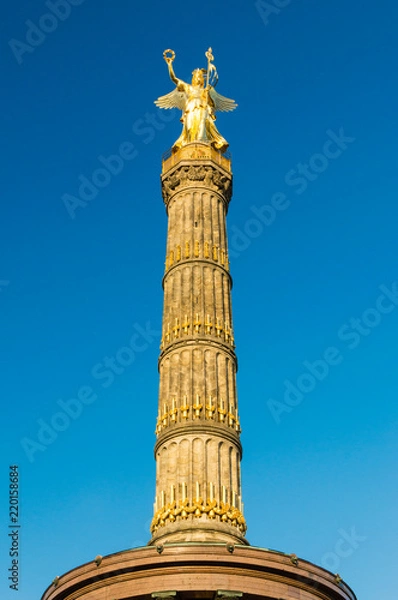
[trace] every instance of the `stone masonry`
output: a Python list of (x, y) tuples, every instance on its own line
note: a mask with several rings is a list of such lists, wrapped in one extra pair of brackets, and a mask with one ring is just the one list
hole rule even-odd
[(226, 226), (226, 216), (232, 191), (231, 161), (206, 143), (191, 143), (163, 161), (162, 178), (162, 192), (168, 215), (168, 231), (164, 282), (163, 331), (159, 363), (160, 381), (155, 453), (157, 464), (156, 493), (151, 542), (211, 541), (244, 542), (246, 527), (243, 512), (240, 469), (241, 451), (236, 385), (237, 365), (232, 321), (231, 294), (232, 281), (229, 272)]

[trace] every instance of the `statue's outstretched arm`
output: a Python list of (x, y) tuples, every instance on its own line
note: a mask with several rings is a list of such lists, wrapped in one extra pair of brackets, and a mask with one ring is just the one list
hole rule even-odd
[(171, 59), (168, 59), (167, 62), (168, 67), (169, 75), (172, 81), (177, 85), (180, 83), (180, 80), (176, 77)]
[(173, 62), (175, 58), (175, 54), (173, 50), (165, 50), (163, 54), (165, 62), (167, 63), (170, 79), (176, 84), (178, 89), (181, 91), (184, 89), (185, 83), (176, 76), (174, 70), (173, 66)]
[(176, 54), (171, 50), (165, 50), (163, 55), (166, 62), (171, 80), (176, 84), (176, 88), (167, 94), (158, 98), (154, 103), (160, 108), (169, 109), (174, 108), (178, 108), (184, 112), (186, 107), (186, 101), (187, 97), (186, 92), (186, 83), (177, 78), (174, 72), (173, 63)]

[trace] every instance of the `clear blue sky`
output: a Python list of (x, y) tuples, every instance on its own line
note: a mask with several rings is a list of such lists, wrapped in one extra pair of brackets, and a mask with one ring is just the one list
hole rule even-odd
[[(266, 17), (253, 2), (149, 2), (76, 0), (56, 18), (42, 17), (50, 11), (43, 0), (19, 0), (2, 4), (1, 184), (0, 349), (2, 414), (0, 581), (1, 598), (18, 597), (8, 586), (8, 465), (19, 464), (21, 509), (20, 599), (36, 600), (55, 576), (96, 557), (147, 543), (152, 512), (155, 468), (153, 453), (158, 381), (157, 364), (166, 232), (166, 218), (159, 186), (161, 156), (180, 134), (179, 114), (163, 123), (152, 101), (172, 88), (162, 56), (165, 47), (176, 50), (175, 73), (186, 80), (194, 68), (205, 66), (204, 52), (212, 45), (220, 78), (218, 91), (238, 101), (236, 112), (220, 116), (217, 123), (233, 154), (234, 194), (228, 217), (232, 254), (234, 320), (239, 367), (238, 385), (244, 447), (243, 480), (249, 541), (254, 545), (291, 552), (340, 573), (362, 600), (396, 599), (395, 565), (397, 532), (398, 265), (397, 260), (397, 5), (391, 2), (292, 0)], [(92, 369), (126, 345), (139, 328), (156, 331), (138, 339), (144, 348), (112, 381), (95, 378)], [(71, 216), (65, 205), (65, 194), (79, 199), (79, 186), (122, 147), (130, 159), (113, 164), (114, 174), (98, 176), (102, 188), (87, 190)], [(38, 429), (55, 418), (61, 432), (27, 454), (20, 442), (27, 438), (39, 444)], [(77, 393), (87, 401), (77, 418), (54, 417)], [(278, 210), (266, 208), (279, 200)], [(32, 31), (38, 24), (48, 32)], [(309, 372), (317, 366), (318, 380)], [(258, 221), (259, 210), (268, 224)]]

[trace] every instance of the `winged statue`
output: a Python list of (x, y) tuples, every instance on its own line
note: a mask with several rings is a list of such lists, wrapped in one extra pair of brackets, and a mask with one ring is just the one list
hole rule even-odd
[(174, 151), (189, 143), (198, 141), (209, 143), (222, 153), (226, 151), (229, 144), (220, 134), (217, 129), (215, 123), (216, 118), (215, 111), (226, 112), (234, 110), (237, 106), (234, 100), (228, 98), (218, 93), (215, 89), (218, 81), (218, 77), (211, 48), (206, 53), (208, 64), (208, 69), (195, 69), (192, 74), (192, 83), (187, 83), (176, 77), (173, 67), (173, 62), (176, 54), (171, 50), (165, 50), (163, 55), (168, 67), (170, 77), (177, 87), (169, 93), (158, 98), (155, 103), (159, 108), (168, 109), (177, 108), (182, 111), (181, 121), (183, 125), (182, 133), (173, 146)]

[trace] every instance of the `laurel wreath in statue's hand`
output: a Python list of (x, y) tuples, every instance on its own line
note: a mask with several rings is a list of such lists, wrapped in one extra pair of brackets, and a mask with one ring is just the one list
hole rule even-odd
[(175, 57), (176, 56), (174, 51), (170, 49), (168, 49), (164, 51), (163, 56), (167, 64), (171, 64), (174, 61)]

